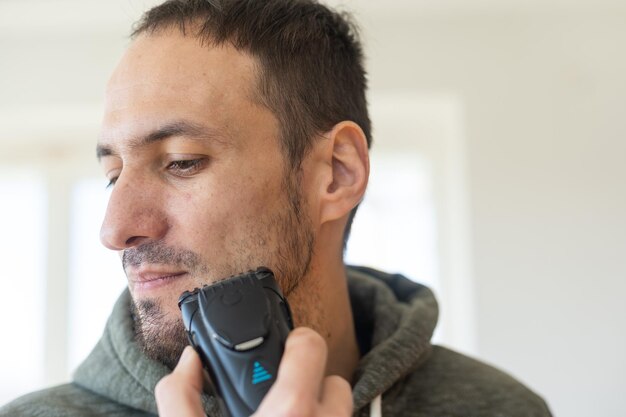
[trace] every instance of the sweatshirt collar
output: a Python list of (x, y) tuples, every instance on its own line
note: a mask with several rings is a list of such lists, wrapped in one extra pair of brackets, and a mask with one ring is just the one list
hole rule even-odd
[(353, 392), (354, 408), (356, 412), (371, 402), (379, 395), (388, 391), (409, 374), (419, 367), (428, 357), (431, 351), (430, 339), (436, 325), (438, 313), (437, 303), (431, 291), (425, 286), (415, 283), (400, 275), (390, 275), (372, 269), (360, 267), (349, 267), (347, 271), (351, 301), (355, 320), (355, 326), (362, 356), (355, 374)]
[[(427, 357), (431, 350), (430, 340), (436, 323), (438, 311), (434, 296), (428, 288), (410, 281), (400, 275), (390, 275), (366, 268), (348, 267), (347, 272), (350, 295), (356, 330), (362, 357), (355, 373), (353, 392), (355, 413), (380, 395), (388, 391), (400, 380), (418, 367)], [(74, 382), (82, 387), (122, 404), (157, 415), (154, 389), (158, 381), (171, 371), (165, 366), (145, 356), (135, 341), (132, 318), (130, 312), (131, 297), (126, 289), (117, 301), (100, 340), (86, 360), (79, 366), (74, 375)], [(203, 399), (207, 415), (219, 415), (215, 399), (207, 395)]]

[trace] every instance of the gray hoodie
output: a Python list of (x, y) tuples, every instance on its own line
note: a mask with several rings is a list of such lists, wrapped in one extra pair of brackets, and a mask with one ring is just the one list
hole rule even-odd
[[(486, 417), (491, 416), (550, 416), (550, 412), (542, 399), (508, 375), (487, 365), (442, 347), (430, 345), (430, 339), (435, 327), (438, 313), (437, 304), (431, 290), (399, 275), (389, 275), (367, 268), (349, 267), (348, 280), (357, 336), (362, 357), (355, 375), (353, 393), (355, 416), (370, 416), (370, 404), (382, 393), (382, 416), (440, 416)], [(121, 416), (149, 416), (157, 413), (154, 395), (155, 384), (170, 371), (163, 365), (144, 356), (134, 341), (133, 324), (129, 309), (130, 295), (126, 290), (117, 301), (101, 339), (88, 357), (77, 370), (71, 383), (26, 395), (0, 408), (0, 416)], [(207, 395), (202, 399), (208, 416), (219, 416), (214, 398)]]

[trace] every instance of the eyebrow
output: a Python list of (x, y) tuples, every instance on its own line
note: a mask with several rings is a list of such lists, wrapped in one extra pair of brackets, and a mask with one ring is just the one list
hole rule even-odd
[[(184, 120), (178, 120), (166, 124), (156, 129), (141, 137), (134, 139), (126, 146), (131, 149), (165, 140), (171, 137), (182, 136), (198, 139), (215, 141), (222, 144), (226, 143), (224, 136), (221, 132), (212, 128)], [(109, 145), (99, 143), (96, 148), (96, 154), (98, 161), (107, 156), (116, 156), (117, 152)]]

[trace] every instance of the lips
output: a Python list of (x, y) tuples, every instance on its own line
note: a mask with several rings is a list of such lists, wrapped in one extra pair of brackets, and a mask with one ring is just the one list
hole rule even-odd
[(188, 274), (187, 271), (146, 268), (141, 268), (135, 271), (127, 271), (130, 284), (131, 284), (134, 290), (152, 290), (167, 285), (176, 280)]

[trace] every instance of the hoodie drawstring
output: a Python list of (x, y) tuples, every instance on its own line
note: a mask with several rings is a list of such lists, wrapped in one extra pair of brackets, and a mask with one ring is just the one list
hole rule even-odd
[(370, 417), (382, 417), (382, 394), (379, 394), (370, 404)]

